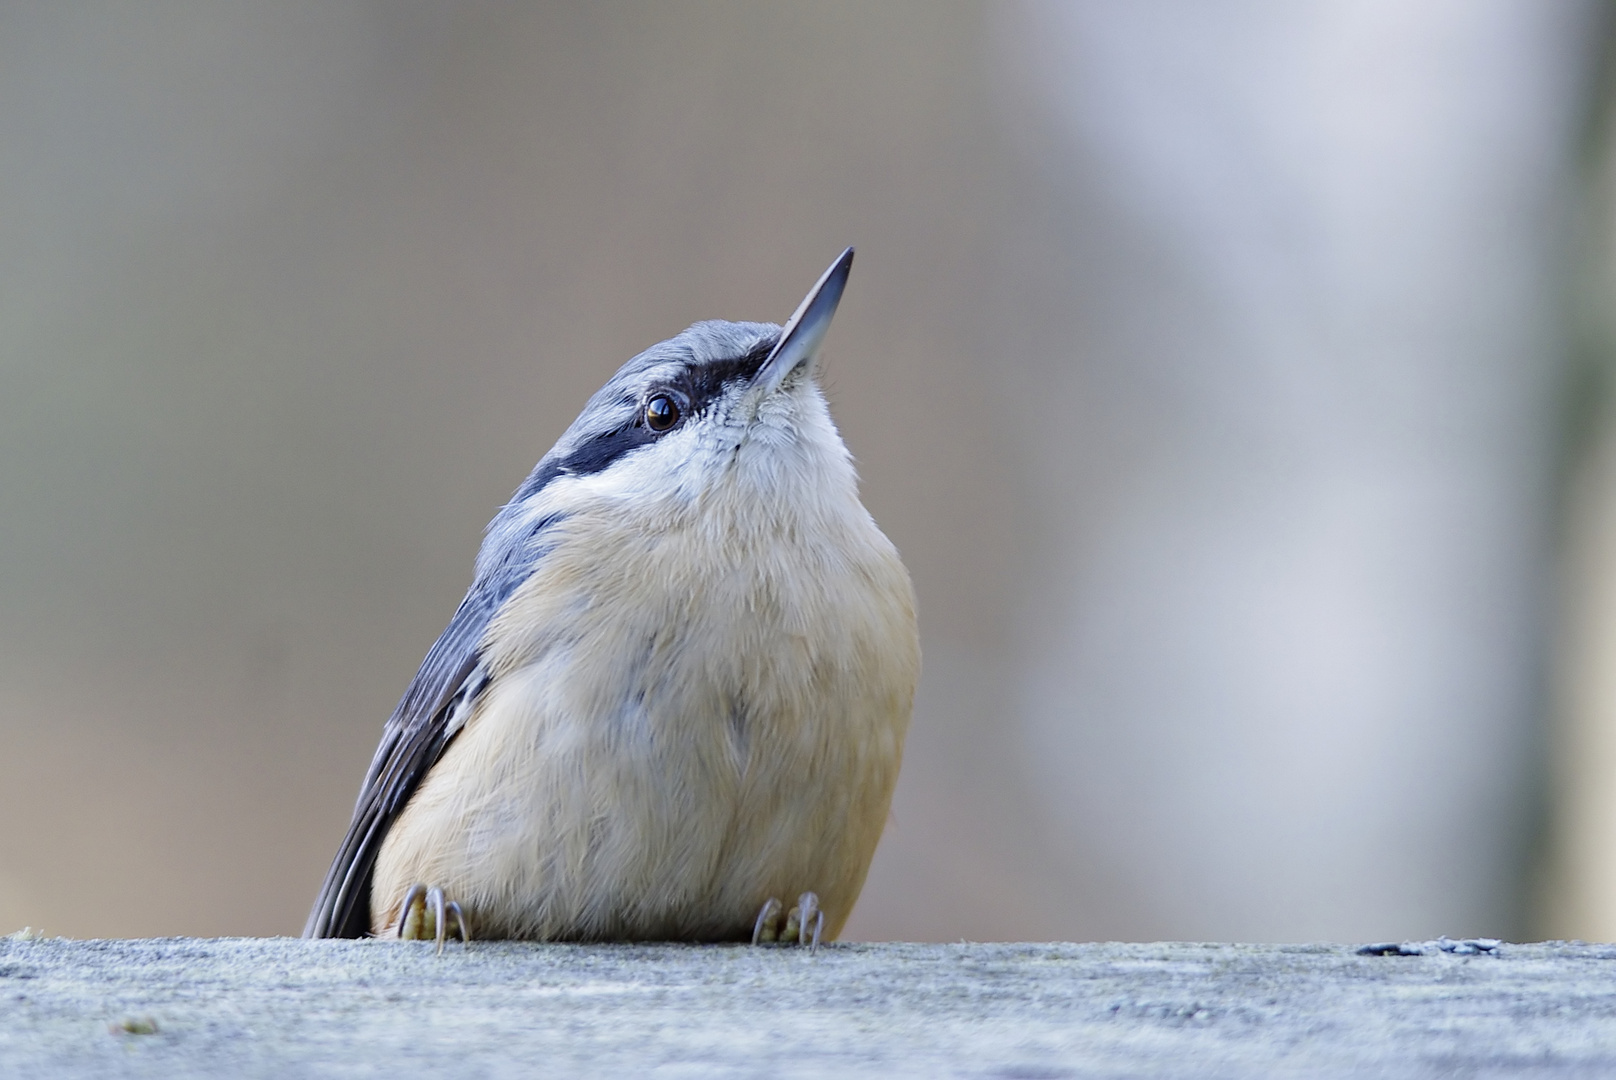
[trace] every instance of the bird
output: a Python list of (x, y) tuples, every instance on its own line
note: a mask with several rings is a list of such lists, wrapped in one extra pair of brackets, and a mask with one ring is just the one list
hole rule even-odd
[(469, 589), (385, 725), (346, 832), (305, 925), (305, 938), (392, 936), (444, 944), (448, 940), (743, 942), (817, 947), (839, 935), (859, 895), (890, 810), (921, 665), (914, 588), (898, 552), (861, 502), (854, 462), (833, 421), (819, 378), (821, 346), (846, 286), (854, 252), (847, 247), (784, 324), (703, 321), (631, 358), (603, 385), (487, 526)]

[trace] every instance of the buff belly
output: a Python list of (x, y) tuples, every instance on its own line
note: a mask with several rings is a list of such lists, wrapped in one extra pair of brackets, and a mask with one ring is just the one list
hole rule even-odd
[[(611, 556), (631, 580), (658, 584), (623, 596), (580, 577), (567, 551), (625, 535), (622, 529), (593, 538), (581, 527), (509, 603), (489, 636), (494, 676), (471, 720), (423, 781), (384, 841), (372, 883), (372, 930), (386, 932), (411, 884), (437, 885), (463, 906), (475, 937), (547, 940), (744, 940), (765, 900), (818, 892), (832, 938), (852, 911), (887, 816), (920, 660), (908, 578), (883, 536), (866, 543), (869, 558), (849, 564), (842, 552), (814, 575), (815, 550), (801, 551), (789, 580), (743, 558), (700, 580), (681, 580), (666, 568), (701, 563), (666, 549), (679, 538), (666, 530)], [(544, 631), (547, 626), (569, 626), (564, 640)]]

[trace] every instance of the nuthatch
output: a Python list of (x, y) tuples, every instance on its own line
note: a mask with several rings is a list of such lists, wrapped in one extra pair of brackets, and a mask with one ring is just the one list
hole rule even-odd
[(895, 549), (859, 501), (855, 471), (816, 380), (816, 355), (844, 290), (854, 252), (846, 250), (784, 325), (705, 321), (631, 359), (607, 382), (489, 525), (469, 591), (386, 725), (348, 829), (305, 928), (305, 937), (403, 936), (559, 940), (818, 941), (838, 934), (857, 899), (889, 810), (920, 665), (912, 585)]

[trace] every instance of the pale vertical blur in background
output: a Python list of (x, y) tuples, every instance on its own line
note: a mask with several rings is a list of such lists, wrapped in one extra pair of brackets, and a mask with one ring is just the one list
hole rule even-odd
[(867, 505), (903, 551), (919, 592), (926, 667), (895, 809), (850, 938), (1388, 938), (1456, 934), (1616, 936), (1616, 251), (1606, 9), (1588, 0), (1049, 3), (189, 3), (0, 6), (0, 817), (0, 932), (27, 924), (70, 935), (296, 933), (335, 846), (384, 719), (461, 596), (484, 522), (622, 360), (700, 318), (782, 319), (844, 243), (859, 246), (858, 266), (828, 345), (832, 406), (860, 465)]

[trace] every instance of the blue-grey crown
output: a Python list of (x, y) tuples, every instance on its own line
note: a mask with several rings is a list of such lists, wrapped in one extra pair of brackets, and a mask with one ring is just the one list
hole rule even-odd
[(654, 387), (675, 387), (695, 416), (734, 382), (752, 380), (777, 342), (782, 328), (771, 323), (701, 322), (629, 359), (590, 399), (583, 410), (490, 523), (478, 561), (477, 580), (467, 601), (497, 606), (544, 555), (546, 529), (560, 518), (535, 514), (533, 499), (558, 476), (595, 474), (658, 436), (644, 425), (643, 404), (648, 391)]
[(648, 391), (655, 386), (666, 386), (679, 390), (693, 416), (699, 413), (733, 383), (752, 379), (779, 338), (780, 327), (774, 324), (715, 321), (699, 322), (678, 335), (649, 348), (626, 362), (589, 400), (583, 410), (515, 493), (513, 502), (526, 501), (559, 475), (586, 475), (604, 470), (618, 459), (658, 437), (643, 423), (642, 408)]

